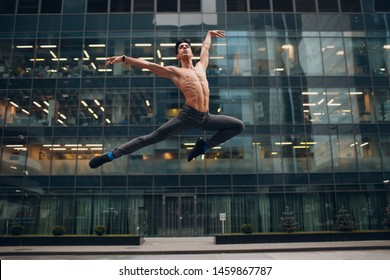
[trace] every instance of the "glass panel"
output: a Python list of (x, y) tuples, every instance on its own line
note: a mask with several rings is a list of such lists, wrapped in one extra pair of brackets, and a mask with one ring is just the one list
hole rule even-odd
[(133, 16), (132, 28), (134, 31), (141, 30), (143, 31), (148, 30), (153, 30), (154, 32), (155, 26), (156, 24), (154, 15), (152, 14), (136, 14), (134, 15)]
[(389, 12), (390, 10), (390, 2), (386, 0), (376, 0), (375, 3), (375, 11), (378, 12)]
[(383, 164), (383, 169), (387, 171), (390, 171), (390, 134), (384, 134), (384, 133), (380, 135), (380, 146)]
[(51, 166), (50, 165), (53, 158), (54, 153), (50, 138), (40, 140), (36, 138), (29, 138), (28, 152), (27, 165), (26, 167), (29, 175), (49, 175)]
[(305, 145), (310, 147), (310, 152), (307, 154), (309, 155), (308, 160), (308, 165), (310, 172), (314, 173), (325, 172), (332, 172), (332, 161), (331, 144), (329, 136), (321, 135), (310, 135), (306, 140)]
[(269, 0), (257, 1), (259, 0), (250, 0), (250, 10), (253, 11), (270, 11), (270, 5)]
[[(130, 44), (129, 39), (121, 38), (113, 38), (108, 40), (107, 53), (105, 56), (111, 57), (111, 56), (124, 54), (131, 55), (130, 50)], [(113, 70), (111, 72), (107, 72), (105, 73), (110, 73), (110, 75), (117, 76), (123, 76), (121, 75), (128, 76), (135, 67), (134, 68), (130, 68), (124, 65), (120, 64), (115, 64), (111, 66), (103, 66), (104, 62), (104, 60), (100, 61), (101, 58), (99, 58), (100, 63), (99, 61), (100, 67), (98, 67), (102, 69), (106, 67), (107, 71)]]
[(377, 116), (376, 116), (379, 122), (389, 122), (390, 120), (390, 94), (388, 89), (384, 89), (378, 88), (375, 91), (375, 97), (376, 105), (375, 105)]
[(340, 0), (341, 13), (342, 12), (357, 12), (357, 13), (361, 12), (361, 9), (360, 0)]
[[(339, 133), (340, 131), (337, 125), (335, 129), (336, 131), (336, 135), (331, 135), (331, 141), (332, 145), (331, 149), (332, 153), (334, 169), (334, 172), (353, 172), (357, 171), (357, 167), (356, 144), (356, 140), (353, 135), (343, 135)], [(349, 133), (353, 132), (350, 129)]]
[(88, 0), (87, 7), (87, 13), (105, 13), (107, 12), (108, 4), (108, 0)]
[[(329, 123), (335, 123), (333, 124), (342, 123), (352, 123), (352, 119), (350, 99), (349, 93), (344, 89), (327, 89), (326, 93), (326, 103), (329, 116)], [(358, 116), (353, 116), (356, 117)]]
[(134, 12), (154, 12), (154, 0), (133, 0), (134, 2)]
[(293, 12), (293, 5), (292, 0), (272, 0), (273, 4), (273, 8), (274, 12)]
[(351, 91), (349, 92), (351, 100), (352, 107), (352, 111), (354, 122), (366, 123), (370, 123), (375, 121), (375, 116), (373, 115), (374, 107), (372, 94), (369, 90), (359, 89), (351, 89)]
[(62, 1), (64, 0), (41, 0), (41, 13), (61, 13), (62, 5)]
[[(155, 50), (154, 43), (154, 39), (152, 38), (133, 38), (133, 46), (131, 49), (131, 56), (136, 58), (140, 58), (149, 61), (154, 62)], [(147, 76), (154, 75), (153, 73), (146, 69), (141, 69), (137, 67), (132, 67), (132, 74), (134, 75)]]
[(178, 0), (166, 0), (162, 1), (157, 1), (157, 12), (177, 12), (178, 10), (177, 3), (178, 5)]
[(9, 76), (11, 56), (11, 45), (12, 47), (11, 41), (7, 40), (0, 40), (0, 78), (8, 78)]
[(257, 163), (258, 173), (282, 173), (282, 151), (284, 143), (279, 136), (257, 135), (255, 142), (256, 143), (255, 148)]
[[(52, 38), (55, 33), (59, 34), (61, 19), (58, 15), (41, 15), (39, 19), (38, 33), (39, 32), (45, 32), (49, 31), (53, 34), (50, 35)], [(46, 37), (46, 34), (40, 34), (41, 37)]]
[(314, 0), (295, 0), (295, 4), (296, 12), (316, 12), (316, 1)]
[(19, 0), (18, 3), (18, 14), (36, 14), (38, 13), (39, 1), (40, 0)]
[(16, 1), (17, 0), (10, 0), (6, 1), (1, 1), (0, 6), (0, 14), (13, 14), (15, 13)]
[(37, 44), (36, 53), (34, 72), (34, 76), (40, 78), (54, 78), (58, 76), (58, 72), (57, 67), (60, 60), (61, 60), (59, 52), (58, 43), (59, 45), (58, 39), (54, 39), (48, 40), (38, 40)]
[(67, 0), (65, 1), (64, 2), (64, 13), (84, 13), (85, 11), (85, 5), (87, 0)]
[(180, 0), (180, 8), (181, 12), (200, 12), (201, 10), (201, 1), (199, 0)]
[(245, 0), (227, 0), (226, 3), (227, 11), (230, 12), (243, 11), (247, 11), (247, 1)]
[(328, 112), (326, 104), (326, 97), (325, 93), (323, 89), (311, 88), (307, 88), (302, 93), (303, 106), (305, 122), (313, 124), (324, 124), (328, 123)]
[(154, 144), (155, 174), (175, 174), (179, 173), (179, 146), (180, 146), (178, 137), (176, 136), (159, 143)]
[[(323, 74), (323, 70), (321, 56), (321, 47), (319, 38), (309, 37), (303, 37), (298, 40), (299, 64), (299, 68), (302, 72), (303, 75), (308, 76), (320, 76)], [(286, 50), (287, 51), (291, 52), (290, 50)]]
[(47, 147), (53, 152), (52, 159), (52, 175), (74, 175), (76, 171), (76, 159), (78, 146), (77, 145), (78, 143), (77, 138), (72, 138), (63, 137), (59, 138), (55, 138), (53, 142), (52, 147)]
[(381, 170), (382, 166), (381, 167), (380, 149), (379, 140), (377, 135), (364, 134), (357, 134), (356, 137), (355, 147), (357, 151), (358, 165), (359, 171), (364, 172)]
[(8, 97), (10, 104), (7, 108), (7, 122), (12, 126), (28, 126), (29, 122), (30, 114), (30, 97), (31, 91), (25, 91), (19, 90), (17, 91), (9, 91)]
[(110, 69), (105, 67), (104, 63), (107, 56), (106, 53), (106, 40), (103, 38), (99, 39), (85, 39), (85, 42), (83, 52), (83, 76), (104, 76), (105, 73), (111, 73)]
[(370, 62), (371, 72), (373, 75), (384, 76), (389, 73), (390, 63), (390, 44), (386, 44), (387, 40), (386, 38), (368, 38), (367, 45), (367, 49), (369, 61)]
[[(100, 105), (96, 109), (104, 112), (104, 122), (106, 126), (113, 125), (129, 125), (129, 117), (128, 94), (128, 90), (119, 90), (113, 89), (106, 93), (105, 100), (105, 104), (103, 105), (102, 101), (96, 100)], [(91, 102), (86, 100), (85, 100), (85, 102)]]
[(325, 75), (335, 76), (333, 75), (347, 75), (346, 71), (345, 52), (343, 44), (343, 40), (340, 38), (322, 38), (322, 55)]
[(271, 74), (271, 64), (274, 62), (270, 55), (273, 48), (271, 39), (258, 37), (251, 39), (251, 45), (252, 63), (253, 75), (263, 75), (267, 76)]
[[(251, 76), (252, 65), (251, 58), (250, 59), (249, 41), (247, 38), (233, 37), (229, 37), (227, 44), (227, 48), (228, 54), (227, 52), (228, 64), (228, 70), (231, 75), (244, 76)], [(222, 43), (221, 41), (217, 43)]]
[(32, 94), (32, 101), (30, 113), (31, 118), (30, 119), (30, 126), (48, 126), (50, 123), (49, 118), (50, 116), (48, 108), (49, 103), (48, 101), (51, 96), (46, 94), (50, 94), (49, 92), (39, 91), (33, 91)]
[(130, 12), (131, 10), (131, 1), (129, 0), (111, 0), (110, 3), (110, 12)]
[(26, 142), (27, 142), (25, 137), (21, 137), (13, 138), (10, 137), (3, 139), (3, 148), (0, 169), (0, 173), (3, 175), (26, 175), (26, 169), (27, 147)]
[(10, 77), (21, 78), (31, 77), (33, 73), (32, 72), (33, 67), (34, 55), (35, 40), (15, 40), (14, 45), (15, 49), (13, 50), (11, 64), (11, 70)]
[(61, 39), (60, 48), (60, 56), (55, 55), (58, 56), (59, 64), (58, 70), (59, 72), (59, 76), (64, 77), (81, 77), (81, 73), (83, 61), (82, 47), (83, 45), (82, 39), (72, 38), (74, 39)]
[(364, 38), (345, 38), (344, 40), (345, 50), (345, 54), (347, 62), (348, 72), (349, 75), (369, 75), (370, 71), (368, 58), (366, 46), (367, 47), (366, 42)]
[(318, 0), (318, 4), (319, 12), (338, 12), (338, 0)]

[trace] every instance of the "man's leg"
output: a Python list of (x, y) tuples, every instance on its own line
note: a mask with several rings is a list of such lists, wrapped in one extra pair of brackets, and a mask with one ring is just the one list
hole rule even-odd
[(209, 114), (204, 122), (199, 128), (206, 130), (218, 130), (218, 132), (206, 141), (201, 138), (198, 139), (195, 146), (191, 151), (188, 156), (188, 162), (200, 155), (205, 153), (207, 150), (212, 148), (224, 142), (241, 133), (245, 128), (244, 123), (240, 120), (229, 116), (221, 115), (215, 115)]
[(98, 167), (107, 162), (111, 161), (124, 155), (132, 153), (142, 148), (162, 141), (172, 136), (190, 128), (195, 127), (194, 123), (186, 121), (182, 116), (182, 111), (178, 117), (173, 118), (151, 133), (147, 135), (141, 136), (134, 139), (119, 147), (115, 148), (110, 152), (94, 157), (89, 163), (90, 167), (94, 169)]

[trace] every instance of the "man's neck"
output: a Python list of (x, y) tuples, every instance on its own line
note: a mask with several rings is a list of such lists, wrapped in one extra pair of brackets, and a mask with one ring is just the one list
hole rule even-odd
[(181, 59), (180, 62), (181, 68), (193, 69), (194, 68), (193, 64), (192, 59)]

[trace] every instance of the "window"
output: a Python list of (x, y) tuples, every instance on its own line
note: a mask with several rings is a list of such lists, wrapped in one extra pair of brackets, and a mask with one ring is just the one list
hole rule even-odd
[(201, 10), (201, 5), (200, 0), (181, 0), (180, 4), (180, 8), (181, 12), (200, 12)]
[(41, 13), (61, 13), (62, 4), (62, 0), (42, 0), (41, 5)]
[(90, 13), (106, 13), (107, 11), (108, 4), (108, 0), (88, 0), (87, 7), (87, 12)]
[(293, 5), (292, 0), (273, 0), (273, 6), (274, 12), (293, 12)]
[(0, 14), (14, 14), (15, 12), (16, 0), (9, 0), (7, 1), (1, 1), (0, 4)]
[(360, 0), (340, 0), (341, 10), (343, 12), (361, 12), (361, 9)]
[(270, 11), (270, 5), (269, 0), (260, 1), (258, 0), (250, 0), (250, 10), (253, 11)]
[(18, 11), (19, 14), (37, 14), (38, 12), (39, 0), (19, 0)]
[(318, 4), (319, 12), (338, 12), (338, 0), (318, 0)]
[(134, 12), (154, 12), (154, 0), (134, 0)]
[(243, 11), (247, 11), (247, 1), (245, 0), (228, 0), (226, 1), (227, 11), (230, 12)]
[(178, 10), (177, 4), (177, 0), (158, 0), (157, 3), (157, 12), (177, 12)]
[(296, 12), (316, 12), (316, 9), (315, 0), (295, 0)]
[(390, 12), (390, 1), (386, 0), (376, 0), (375, 3), (375, 11), (380, 12)]
[(111, 0), (110, 7), (110, 12), (130, 12), (131, 10), (131, 0)]

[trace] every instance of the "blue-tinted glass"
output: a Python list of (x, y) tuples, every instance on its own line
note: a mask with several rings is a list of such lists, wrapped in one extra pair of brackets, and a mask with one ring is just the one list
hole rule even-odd
[(60, 13), (62, 9), (62, 4), (63, 0), (41, 0), (41, 13)]
[(65, 1), (64, 2), (64, 7), (63, 12), (66, 13), (84, 13), (85, 11), (85, 5), (87, 0), (67, 0)]
[(9, 0), (5, 1), (1, 1), (0, 6), (0, 14), (13, 14), (15, 13), (16, 1), (17, 0)]

